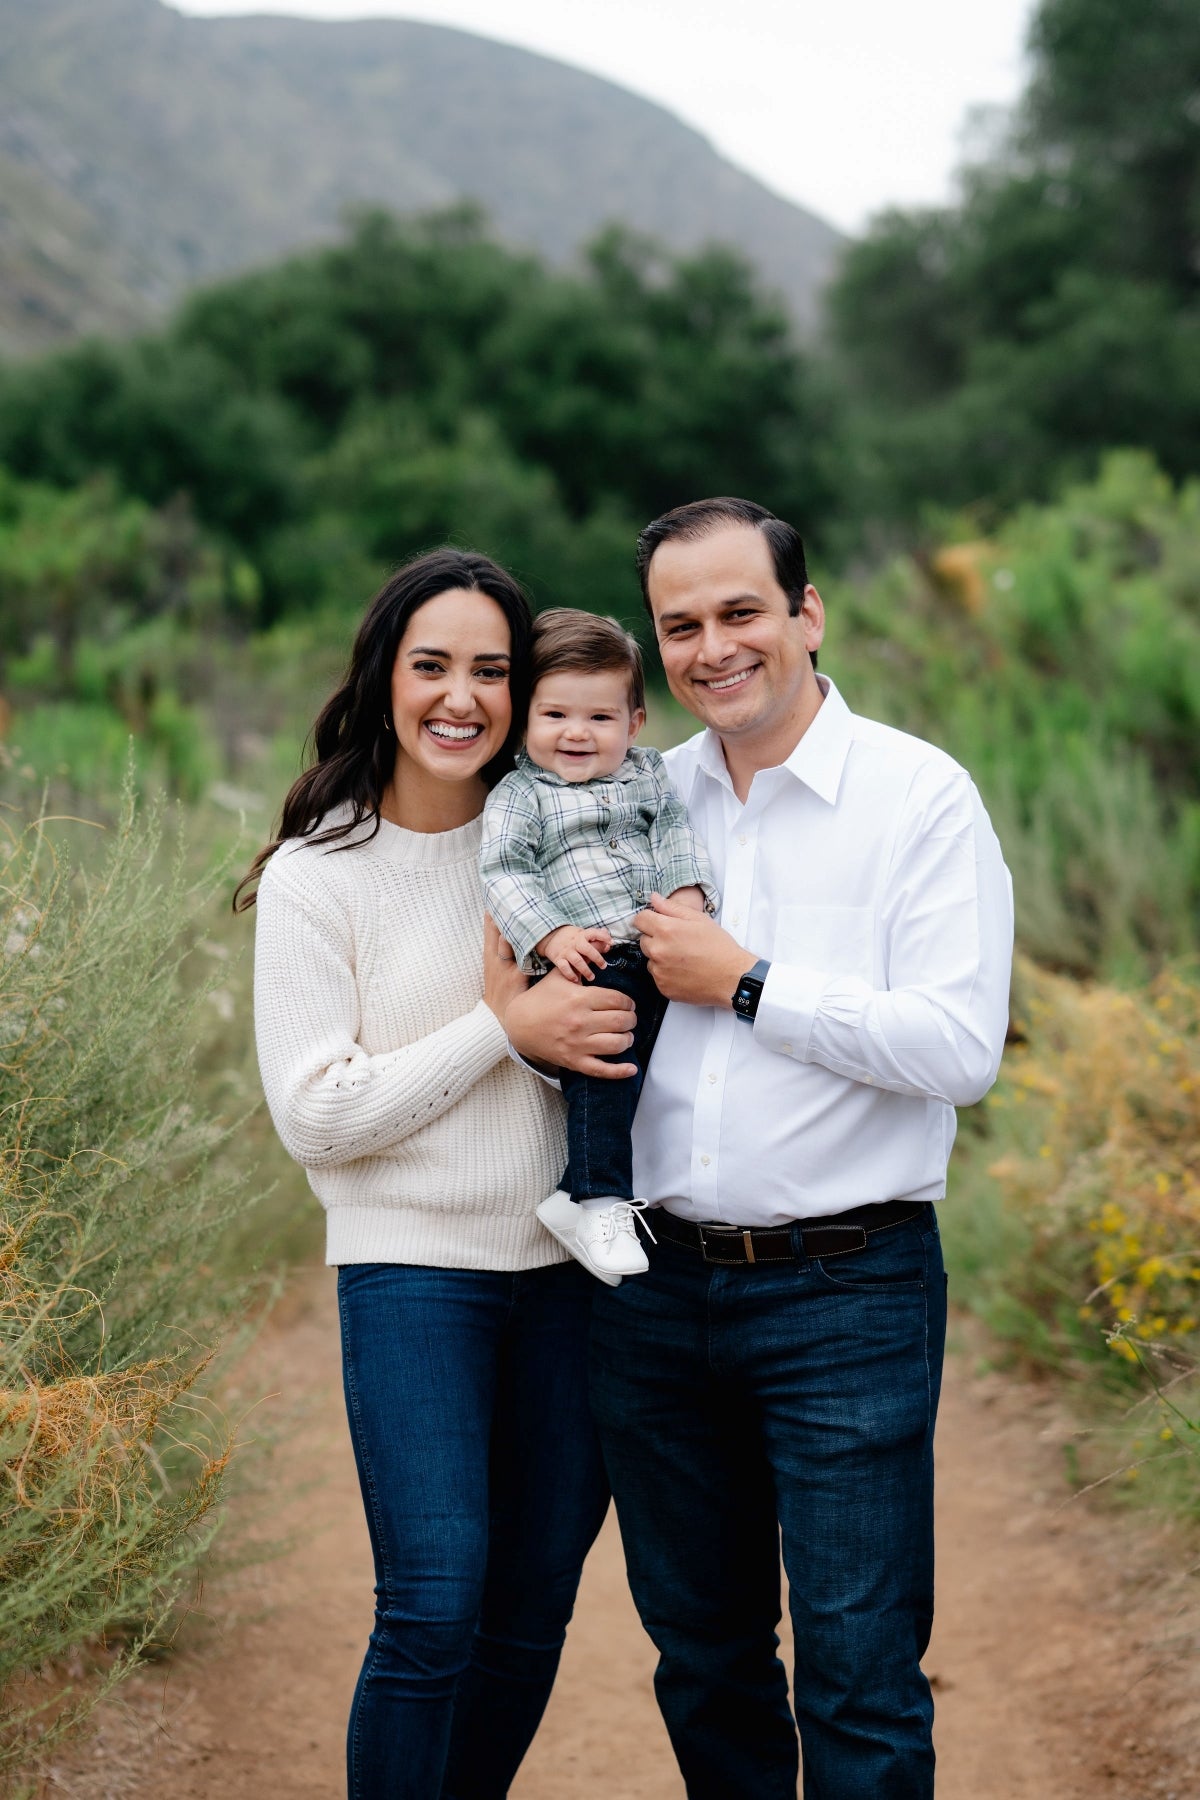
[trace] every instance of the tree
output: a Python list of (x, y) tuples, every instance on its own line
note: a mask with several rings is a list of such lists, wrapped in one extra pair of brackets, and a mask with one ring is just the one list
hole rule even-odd
[(911, 519), (929, 500), (954, 505), (1046, 496), (1065, 479), (1092, 468), (1109, 445), (1148, 445), (1172, 474), (1187, 475), (1200, 460), (1200, 12), (1184, 0), (1150, 0), (1132, 16), (1113, 0), (1044, 0), (1031, 26), (1032, 82), (1006, 141), (985, 163), (964, 173), (961, 204), (932, 211), (886, 214), (848, 255), (829, 302), (832, 329), (880, 510)]
[(1165, 282), (1184, 300), (1200, 293), (1200, 10), (1189, 0), (1143, 0), (1133, 15), (1116, 0), (1043, 0), (1030, 29), (1035, 72), (1026, 104), (1028, 139), (1036, 155), (1060, 161), (1072, 179), (1084, 181), (1104, 198), (1108, 231), (1099, 248), (1110, 266)]

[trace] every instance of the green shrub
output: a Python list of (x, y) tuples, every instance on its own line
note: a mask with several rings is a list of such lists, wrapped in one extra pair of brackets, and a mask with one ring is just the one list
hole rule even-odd
[(1034, 958), (1079, 974), (1137, 975), (1193, 948), (1200, 937), (1200, 557), (1200, 483), (1176, 489), (1143, 453), (1119, 453), (1108, 457), (1096, 482), (1068, 489), (1054, 506), (1023, 508), (989, 540), (942, 542), (922, 556), (897, 560), (869, 579), (829, 583), (830, 627), (826, 664), (840, 675), (856, 707), (941, 744), (971, 770), (995, 818), (1016, 881), (1019, 941)]

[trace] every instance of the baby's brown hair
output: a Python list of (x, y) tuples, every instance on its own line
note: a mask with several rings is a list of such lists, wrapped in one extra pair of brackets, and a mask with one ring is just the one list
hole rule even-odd
[(642, 655), (638, 641), (613, 618), (571, 608), (554, 608), (541, 612), (534, 620), (531, 650), (531, 693), (542, 679), (557, 672), (589, 673), (619, 671), (627, 676), (631, 713), (645, 709), (645, 687)]

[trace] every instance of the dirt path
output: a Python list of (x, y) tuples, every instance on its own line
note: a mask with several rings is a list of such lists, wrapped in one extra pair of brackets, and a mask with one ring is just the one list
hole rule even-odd
[[(1007, 1379), (974, 1377), (963, 1355), (950, 1357), (939, 1434), (939, 1618), (927, 1666), (936, 1687), (940, 1800), (1193, 1799), (1200, 1791), (1200, 1721), (1186, 1691), (1189, 1670), (1166, 1646), (1172, 1628), (1162, 1569), (1168, 1547), (1139, 1522), (1102, 1516), (1077, 1504), (1064, 1508), (1060, 1422), (1044, 1397)], [(257, 1392), (269, 1379), (285, 1403), (307, 1402), (302, 1451), (272, 1457), (258, 1505), (270, 1528), (295, 1534), (288, 1553), (215, 1582), (180, 1654), (127, 1684), (124, 1701), (107, 1709), (97, 1736), (56, 1765), (51, 1792), (94, 1800), (242, 1800), (335, 1800), (343, 1793), (342, 1724), (371, 1618), (371, 1563), (341, 1408), (331, 1276), (304, 1276), (256, 1353)], [(683, 1790), (650, 1692), (653, 1656), (627, 1597), (618, 1537), (611, 1516), (587, 1566), (561, 1673), (546, 1719), (512, 1795), (517, 1800), (680, 1800)]]

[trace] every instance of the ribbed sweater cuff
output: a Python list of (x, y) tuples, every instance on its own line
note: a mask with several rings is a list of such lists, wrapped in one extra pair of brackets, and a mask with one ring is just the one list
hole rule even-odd
[(510, 1052), (508, 1038), (500, 1021), (485, 1001), (481, 1000), (463, 1022), (473, 1028), (461, 1052), (461, 1068), (470, 1075), (472, 1083), (494, 1066)]
[(393, 1206), (333, 1205), (327, 1212), (326, 1263), (332, 1265), (380, 1262), (469, 1269), (516, 1270), (546, 1266), (566, 1259), (566, 1253), (532, 1213), (514, 1216), (467, 1205), (437, 1212), (400, 1202)]

